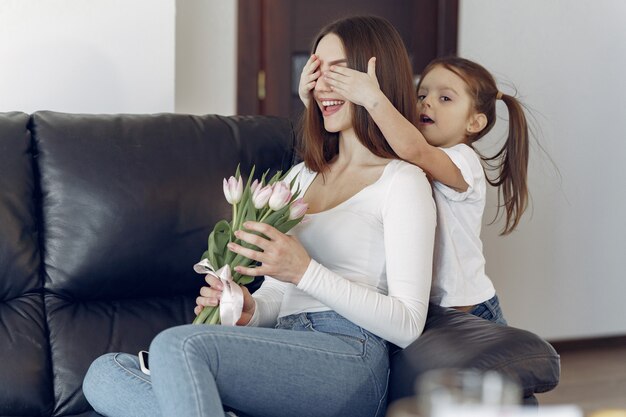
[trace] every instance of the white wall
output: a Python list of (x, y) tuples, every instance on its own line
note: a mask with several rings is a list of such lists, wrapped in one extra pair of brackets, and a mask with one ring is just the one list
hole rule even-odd
[(0, 111), (23, 111), (50, 110), (84, 113), (152, 113), (159, 112), (236, 114), (236, 40), (237, 0), (0, 0)]
[(179, 113), (232, 115), (236, 113), (236, 100), (237, 4), (237, 0), (178, 0), (176, 19), (176, 86), (175, 111)]
[[(531, 108), (540, 129), (538, 139), (549, 156), (532, 147), (530, 174), (531, 207), (519, 230), (509, 237), (497, 237), (501, 224), (485, 227), (483, 233), (488, 273), (494, 280), (510, 323), (533, 331), (552, 340), (626, 334), (626, 276), (624, 265), (626, 258), (626, 193), (622, 189), (626, 181), (626, 169), (623, 162), (626, 150), (626, 2), (619, 0), (596, 0), (588, 2), (563, 0), (461, 0), (458, 54), (485, 64), (503, 83), (502, 90), (511, 92), (510, 83), (515, 85), (523, 99)], [(485, 139), (492, 144), (504, 134), (505, 122), (499, 122), (496, 131)], [(492, 193), (486, 220), (493, 218), (496, 195)], [(506, 116), (506, 108), (499, 107), (498, 116)]]
[(174, 111), (174, 84), (175, 0), (0, 0), (0, 111), (23, 111), (50, 110), (89, 113), (146, 113)]

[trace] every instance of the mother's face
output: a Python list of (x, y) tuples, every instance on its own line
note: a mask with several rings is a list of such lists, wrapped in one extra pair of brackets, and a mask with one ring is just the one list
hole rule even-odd
[(341, 132), (352, 129), (352, 104), (348, 102), (339, 94), (333, 91), (330, 86), (324, 81), (324, 75), (332, 65), (348, 66), (342, 40), (335, 33), (329, 33), (320, 40), (315, 51), (315, 53), (320, 61), (321, 76), (317, 81), (314, 90), (314, 98), (322, 114), (325, 128), (328, 132)]

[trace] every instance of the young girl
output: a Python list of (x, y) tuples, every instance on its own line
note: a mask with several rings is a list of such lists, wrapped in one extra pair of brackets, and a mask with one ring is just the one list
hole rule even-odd
[[(344, 98), (366, 109), (394, 150), (400, 157), (420, 167), (427, 172), (433, 181), (434, 194), (438, 209), (438, 221), (431, 301), (446, 307), (452, 307), (501, 324), (506, 324), (492, 283), (485, 273), (485, 262), (480, 238), (481, 222), (486, 200), (486, 181), (499, 188), (499, 208), (503, 206), (506, 219), (503, 234), (508, 234), (516, 228), (527, 205), (528, 128), (524, 112), (518, 100), (499, 91), (492, 75), (479, 64), (455, 56), (433, 60), (423, 71), (417, 90), (420, 116), (417, 127), (404, 118), (380, 90), (375, 72), (375, 57), (369, 60), (367, 74), (345, 67), (333, 66), (323, 74), (318, 70), (319, 61), (313, 54), (302, 71), (299, 90), (302, 101), (308, 106), (309, 93), (321, 77), (333, 90)], [(498, 174), (494, 180), (486, 178), (479, 157), (473, 148), (473, 143), (488, 133), (496, 123), (496, 100), (502, 100), (509, 110), (509, 130), (506, 143), (494, 157), (483, 157), (490, 169), (497, 170)]]

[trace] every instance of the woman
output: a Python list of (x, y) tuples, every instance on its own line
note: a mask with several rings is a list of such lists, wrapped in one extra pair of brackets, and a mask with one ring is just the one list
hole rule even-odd
[[(258, 253), (233, 244), (230, 249), (263, 263), (258, 268), (241, 268), (240, 273), (267, 276), (263, 286), (252, 296), (244, 288), (244, 308), (237, 327), (184, 325), (161, 332), (151, 344), (151, 379), (139, 372), (135, 356), (120, 354), (108, 354), (94, 361), (84, 382), (84, 394), (97, 411), (107, 416), (224, 416), (223, 407), (236, 410), (237, 415), (272, 416), (382, 416), (385, 412), (389, 368), (388, 343), (406, 347), (421, 334), (425, 322), (430, 287), (435, 221), (435, 209), (429, 184), (422, 170), (397, 158), (365, 110), (352, 106), (320, 79), (315, 86), (305, 118), (301, 154), (304, 162), (290, 171), (309, 206), (308, 220), (285, 235), (267, 225), (256, 223), (245, 224), (248, 231), (237, 232), (239, 238), (262, 248)], [(408, 56), (397, 31), (386, 21), (372, 16), (343, 19), (323, 28), (312, 47), (321, 62), (321, 72), (335, 64), (365, 70), (369, 56), (380, 56), (381, 65), (379, 77), (381, 88), (407, 120), (416, 120), (416, 105)], [(218, 303), (221, 289), (218, 281), (208, 276), (208, 287), (202, 288), (196, 310)]]

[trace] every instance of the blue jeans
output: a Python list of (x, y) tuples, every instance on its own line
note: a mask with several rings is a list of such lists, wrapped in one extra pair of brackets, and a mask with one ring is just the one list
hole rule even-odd
[(387, 342), (361, 328), (334, 312), (305, 313), (280, 318), (276, 329), (201, 325), (187, 325), (175, 327), (161, 332), (150, 345), (150, 376), (141, 373), (136, 355), (117, 353), (106, 354), (95, 360), (90, 367), (83, 383), (84, 395), (97, 412), (108, 417), (175, 416), (224, 417), (224, 408), (234, 410), (238, 416), (294, 417), (353, 416), (381, 417), (385, 414), (389, 364)]
[(482, 303), (476, 305), (469, 313), (481, 318), (494, 322), (501, 325), (507, 325), (507, 321), (505, 319), (502, 311), (500, 305), (497, 295), (495, 295), (492, 298)]

